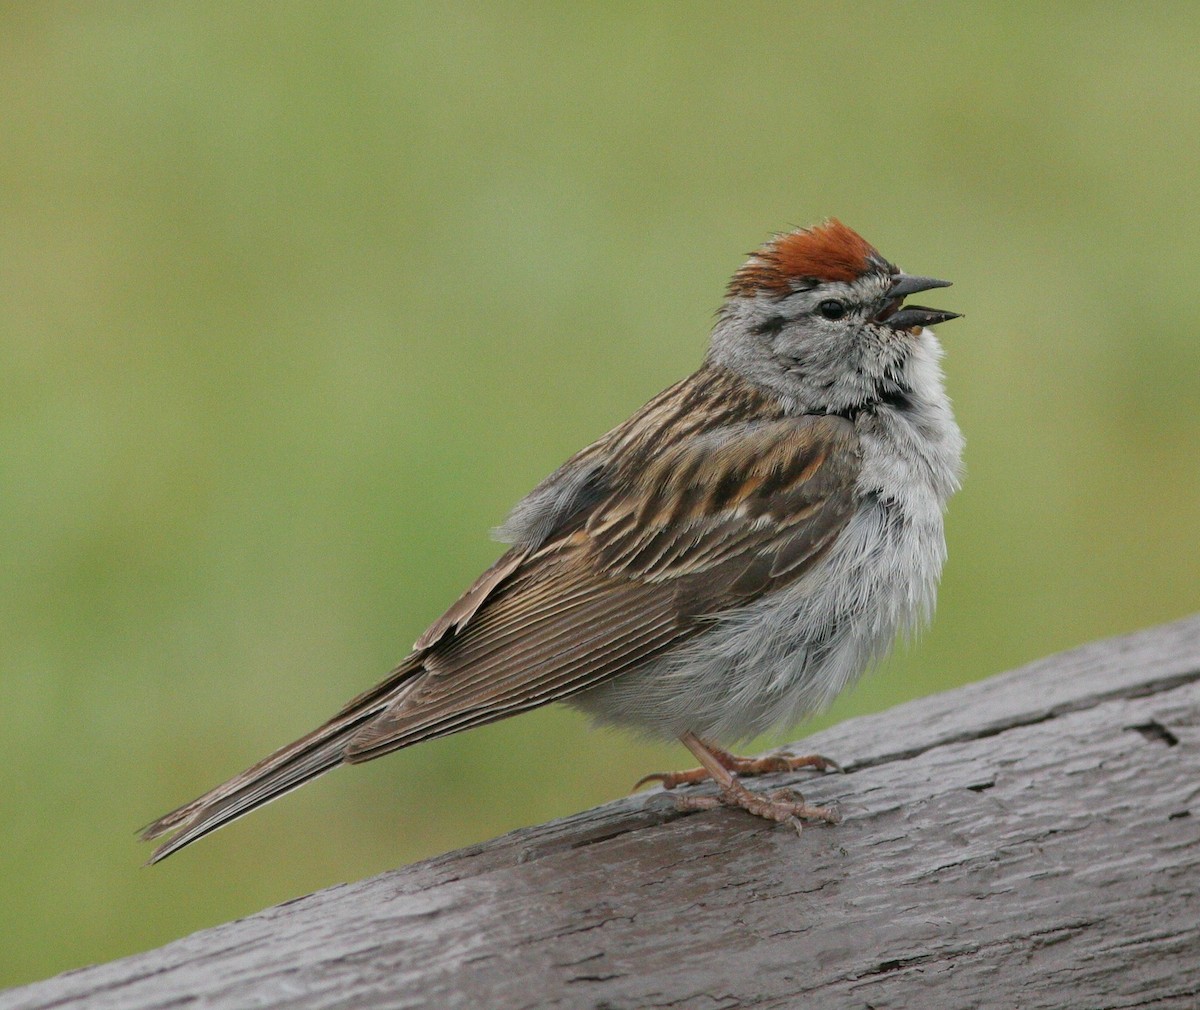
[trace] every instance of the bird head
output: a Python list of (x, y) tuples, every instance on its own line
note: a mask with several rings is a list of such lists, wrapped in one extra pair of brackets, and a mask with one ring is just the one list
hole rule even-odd
[(913, 357), (937, 359), (939, 348), (928, 327), (958, 317), (958, 313), (905, 304), (909, 295), (950, 285), (948, 281), (905, 273), (882, 256), (869, 242), (835, 218), (821, 224), (776, 236), (756, 250), (732, 278), (713, 335), (709, 359), (778, 394), (804, 412), (849, 413), (906, 395), (905, 371)]

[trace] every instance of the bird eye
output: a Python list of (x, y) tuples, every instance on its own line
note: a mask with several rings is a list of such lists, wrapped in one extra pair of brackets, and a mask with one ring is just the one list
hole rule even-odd
[(847, 311), (847, 307), (845, 303), (839, 300), (832, 299), (823, 301), (817, 305), (817, 311), (825, 318), (829, 320), (836, 320), (845, 316)]

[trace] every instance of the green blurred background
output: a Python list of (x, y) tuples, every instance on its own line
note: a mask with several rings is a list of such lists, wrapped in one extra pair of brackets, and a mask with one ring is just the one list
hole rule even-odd
[(1184, 615), (1200, 605), (1196, 531), (1200, 526), (1197, 166), (1200, 149), (1200, 20), (1193, 5), (616, 5), (420, 5), (335, 4), (5, 4), (0, 19), (0, 985), (136, 951), (335, 882), (360, 877), (619, 796), (645, 771), (687, 763), (682, 750), (592, 731), (572, 712), (548, 710), (331, 776), (148, 871), (133, 829), (311, 727), (380, 675), (498, 551), (486, 533), (545, 472), (699, 362), (725, 279), (768, 232), (836, 214), (907, 268), (955, 280), (943, 303), (968, 317), (944, 328), (949, 386), (968, 440), (969, 477), (949, 516), (950, 561), (933, 630), (839, 702), (823, 723), (979, 678), (1064, 647)]

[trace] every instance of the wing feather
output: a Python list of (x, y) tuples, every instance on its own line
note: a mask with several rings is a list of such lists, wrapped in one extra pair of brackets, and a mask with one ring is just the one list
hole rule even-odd
[(729, 372), (709, 366), (663, 393), (623, 424), (574, 456), (516, 508), (504, 530), (515, 544), (419, 639), (414, 650), (385, 680), (349, 701), (329, 722), (147, 827), (145, 838), (174, 833), (151, 857), (156, 860), (339, 764), (361, 761), (425, 740), (483, 724), (562, 698), (639, 667), (710, 626), (710, 618), (776, 590), (812, 569), (837, 538), (854, 509), (859, 455), (852, 424), (838, 417), (785, 417), (781, 405)]
[(480, 724), (570, 695), (649, 661), (668, 647), (702, 631), (709, 618), (792, 581), (823, 556), (852, 513), (859, 455), (852, 427), (840, 418), (814, 417), (735, 426), (697, 436), (664, 452), (607, 492), (584, 521), (548, 541), (475, 605), (470, 619), (451, 634), (440, 636), (422, 658), (423, 675), (390, 706), (358, 729), (346, 749), (346, 760), (361, 761), (433, 736)]

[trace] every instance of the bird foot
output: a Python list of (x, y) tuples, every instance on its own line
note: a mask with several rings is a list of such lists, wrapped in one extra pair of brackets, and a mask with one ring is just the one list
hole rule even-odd
[(803, 767), (812, 767), (821, 770), (840, 767), (834, 762), (817, 754), (799, 757), (784, 753), (757, 759), (737, 757), (702, 740), (690, 732), (685, 732), (679, 739), (701, 761), (702, 768), (684, 772), (660, 773), (645, 777), (638, 785), (648, 781), (659, 781), (668, 789), (713, 778), (720, 790), (717, 796), (676, 796), (676, 808), (682, 811), (710, 810), (723, 805), (738, 808), (771, 821), (791, 824), (800, 834), (803, 820), (818, 821), (834, 824), (840, 822), (840, 815), (832, 809), (808, 805), (800, 793), (786, 789), (763, 795), (750, 791), (738, 780), (737, 775), (752, 775), (788, 771)]
[(800, 793), (789, 789), (781, 789), (766, 795), (755, 793), (735, 782), (732, 787), (723, 786), (719, 796), (677, 796), (675, 800), (676, 808), (683, 812), (710, 810), (723, 805), (742, 809), (756, 816), (772, 821), (791, 824), (799, 835), (802, 831), (804, 820), (836, 824), (840, 822), (840, 815), (832, 809), (808, 804)]
[[(798, 756), (786, 751), (756, 758), (738, 756), (706, 743), (707, 748), (719, 764), (729, 772), (745, 777), (786, 772), (808, 767), (820, 771), (832, 770), (841, 771), (840, 765), (831, 759), (816, 754)], [(699, 767), (682, 771), (651, 773), (640, 779), (634, 786), (635, 790), (650, 782), (659, 782), (664, 789), (671, 790), (681, 785), (691, 785), (713, 777), (707, 768)]]

